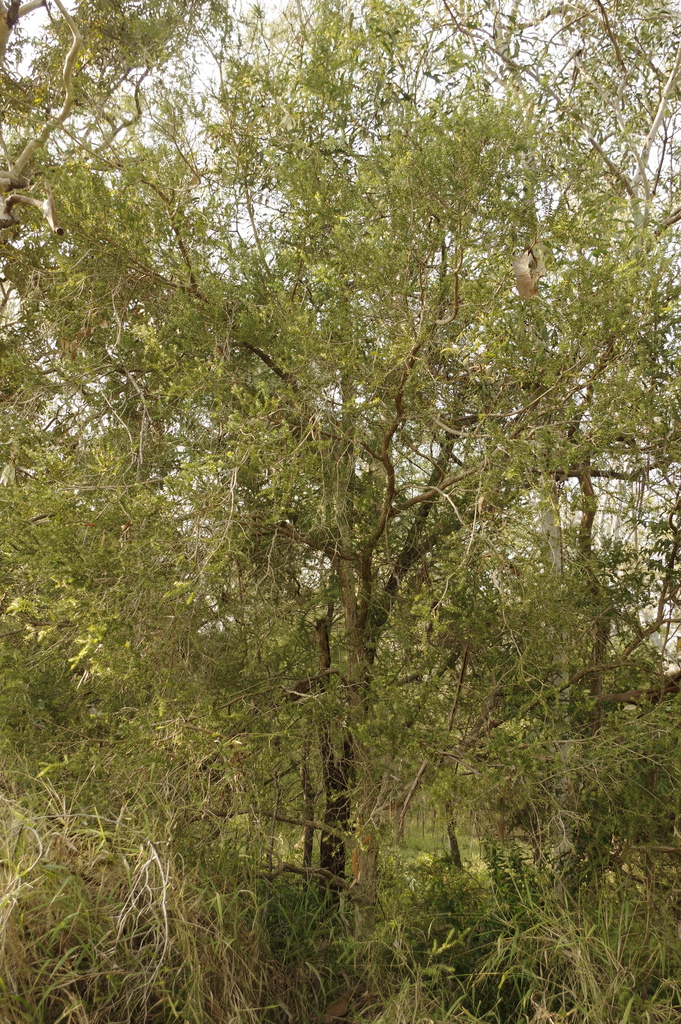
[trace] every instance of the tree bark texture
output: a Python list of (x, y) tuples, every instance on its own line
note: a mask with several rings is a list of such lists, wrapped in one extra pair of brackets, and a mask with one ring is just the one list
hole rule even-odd
[[(346, 855), (345, 842), (337, 833), (346, 830), (350, 815), (350, 796), (349, 789), (352, 761), (352, 738), (346, 729), (342, 738), (341, 752), (337, 752), (334, 748), (331, 726), (324, 721), (319, 728), (319, 738), (322, 775), (326, 803), (323, 822), (333, 829), (334, 833), (322, 833), (320, 839), (320, 867), (341, 878), (345, 876), (345, 863)], [(316, 622), (320, 673), (327, 673), (331, 663), (329, 636), (329, 616)]]

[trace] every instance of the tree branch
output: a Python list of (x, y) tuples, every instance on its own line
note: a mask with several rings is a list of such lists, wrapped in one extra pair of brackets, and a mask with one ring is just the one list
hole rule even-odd
[(461, 473), (453, 475), (442, 480), (439, 486), (431, 486), (424, 491), (399, 505), (393, 507), (390, 513), (391, 517), (395, 516), (416, 504), (426, 501), (431, 501), (445, 489), (481, 471), (483, 467), (481, 464)]
[(40, 135), (28, 141), (20, 155), (10, 168), (13, 175), (21, 175), (27, 166), (36, 150), (44, 146), (53, 131), (64, 123), (70, 115), (73, 105), (73, 91), (72, 80), (74, 67), (83, 39), (71, 15), (60, 0), (55, 0), (56, 5), (64, 18), (71, 32), (72, 42), (65, 59), (62, 76), (63, 80), (64, 96), (62, 107), (58, 114), (45, 125)]
[(56, 210), (53, 193), (49, 185), (46, 181), (43, 186), (47, 197), (43, 202), (30, 196), (14, 193), (0, 200), (0, 229), (9, 227), (20, 223), (19, 217), (13, 212), (13, 206), (22, 205), (33, 207), (40, 210), (54, 233), (60, 236), (64, 235), (64, 230), (57, 221)]
[(285, 370), (267, 353), (259, 347), (241, 339), (237, 343), (255, 355), (283, 381), (289, 384), (296, 391), (299, 387), (298, 382), (291, 372)]
[[(674, 61), (660, 99), (657, 110), (641, 151), (640, 164), (647, 166), (651, 151), (666, 112), (669, 98), (681, 75), (681, 43), (680, 41)], [(635, 176), (633, 180), (634, 185), (638, 184), (640, 171)]]
[(566, 690), (590, 675), (614, 670), (625, 666), (632, 653), (650, 636), (657, 632), (660, 628), (668, 622), (678, 620), (670, 620), (665, 617), (658, 617), (651, 625), (644, 630), (632, 641), (628, 644), (619, 658), (610, 662), (591, 665), (577, 671), (561, 686), (559, 692)]
[(8, 41), (12, 31), (20, 18), (31, 11), (45, 5), (45, 0), (32, 0), (22, 5), (16, 0), (11, 0), (7, 7), (0, 1), (0, 64), (4, 61)]
[(323, 823), (308, 819), (294, 818), (267, 810), (261, 810), (260, 813), (265, 817), (285, 823), (307, 828), (337, 836), (338, 838), (347, 839), (347, 833), (329, 826)]
[(339, 887), (346, 887), (348, 881), (323, 868), (307, 868), (299, 867), (285, 861), (270, 873), (259, 873), (257, 877), (270, 881), (274, 881), (277, 877), (286, 872), (296, 874), (306, 878), (321, 878), (332, 882)]
[(664, 230), (675, 224), (681, 220), (681, 206), (679, 206), (666, 217), (658, 228), (656, 232), (659, 235)]

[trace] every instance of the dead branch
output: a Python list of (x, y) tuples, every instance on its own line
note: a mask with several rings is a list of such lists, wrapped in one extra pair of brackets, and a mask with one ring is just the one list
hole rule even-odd
[(270, 881), (274, 881), (277, 877), (286, 872), (296, 874), (306, 878), (320, 878), (329, 881), (340, 887), (345, 887), (347, 884), (346, 880), (323, 868), (303, 868), (288, 862), (285, 862), (278, 865), (272, 872), (266, 873), (259, 873), (257, 877)]

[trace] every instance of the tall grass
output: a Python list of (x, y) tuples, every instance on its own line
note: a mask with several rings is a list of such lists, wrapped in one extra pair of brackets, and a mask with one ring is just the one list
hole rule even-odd
[(490, 851), (487, 872), (458, 872), (446, 857), (422, 857), (419, 861), (394, 865), (389, 882), (392, 914), (376, 935), (375, 950), (383, 943), (382, 962), (376, 976), (392, 976), (392, 994), (388, 985), (380, 1021), (408, 1024), (414, 1011), (431, 1021), (483, 1021), (487, 1024), (567, 1024), (671, 1024), (681, 1019), (681, 943), (673, 893), (630, 882), (613, 874), (604, 874), (595, 888), (578, 887), (572, 896), (513, 849)]
[(198, 879), (179, 870), (167, 842), (131, 823), (124, 811), (115, 819), (78, 812), (47, 787), (40, 810), (6, 797), (0, 798), (0, 1002), (5, 1024), (54, 1024), (60, 1020), (108, 1024), (128, 1022), (260, 1020), (268, 966), (241, 905), (245, 896), (238, 890), (207, 889), (197, 884)]
[(256, 849), (245, 849), (227, 823), (209, 858), (189, 861), (186, 842), (176, 842), (176, 825), (159, 815), (157, 794), (146, 808), (141, 795), (109, 817), (66, 801), (46, 780), (41, 790), (0, 796), (0, 1024), (159, 1024), (178, 1020), (190, 1024), (317, 1024), (326, 1005), (348, 987), (362, 980), (367, 992), (351, 1006), (351, 1016), (381, 1024), (671, 1024), (681, 1019), (681, 943), (669, 895), (605, 875), (596, 888), (568, 896), (517, 855), (494, 854), (487, 870), (460, 872), (446, 857), (389, 855), (384, 858), (379, 925), (371, 943), (357, 943), (351, 936), (351, 907), (346, 897), (336, 905), (318, 884), (281, 876), (273, 884), (262, 878)]

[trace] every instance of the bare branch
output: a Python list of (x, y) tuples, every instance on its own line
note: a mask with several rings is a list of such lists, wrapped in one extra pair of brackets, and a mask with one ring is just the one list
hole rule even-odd
[(330, 881), (340, 887), (345, 887), (347, 884), (346, 880), (323, 868), (302, 868), (285, 861), (270, 873), (261, 873), (257, 876), (271, 882), (284, 872), (296, 874), (306, 878), (319, 878)]
[(53, 194), (50, 185), (45, 181), (44, 186), (46, 198), (43, 202), (33, 197), (15, 193), (8, 196), (0, 201), (0, 229), (9, 227), (20, 223), (19, 217), (13, 212), (13, 208), (18, 205), (30, 206), (40, 210), (54, 233), (60, 236), (64, 235), (64, 229), (58, 224)]
[(347, 839), (347, 833), (323, 823), (308, 819), (302, 818), (295, 818), (270, 811), (262, 810), (262, 815), (280, 822), (308, 828), (333, 835), (343, 839)]
[(626, 66), (624, 61), (622, 55), (617, 38), (613, 30), (605, 7), (601, 0), (595, 0), (595, 1), (601, 12), (606, 32), (610, 40), (618, 62), (625, 76), (628, 74)]
[(657, 110), (641, 151), (639, 169), (633, 180), (634, 187), (641, 181), (641, 166), (646, 167), (659, 130), (667, 110), (667, 106), (670, 95), (681, 77), (681, 41), (676, 51), (676, 56), (660, 99)]
[(590, 665), (574, 673), (560, 688), (561, 693), (584, 679), (596, 674), (615, 670), (627, 666), (631, 655), (649, 637), (655, 633), (668, 622), (678, 621), (662, 616), (657, 618), (649, 627), (639, 632), (638, 636), (627, 645), (619, 658), (613, 661)]
[(14, 175), (20, 175), (29, 163), (36, 150), (44, 146), (53, 131), (64, 123), (70, 115), (73, 105), (73, 88), (72, 81), (74, 65), (82, 43), (82, 37), (72, 17), (63, 4), (61, 0), (55, 0), (56, 5), (67, 23), (72, 35), (72, 43), (64, 61), (63, 76), (64, 98), (62, 107), (58, 114), (47, 123), (40, 134), (27, 142), (22, 152), (10, 169)]
[(135, 108), (135, 113), (129, 118), (123, 121), (118, 125), (112, 128), (111, 132), (97, 148), (96, 155), (101, 157), (111, 146), (120, 132), (132, 126), (138, 122), (142, 115), (142, 108), (140, 96), (141, 86), (143, 82), (150, 72), (150, 67), (147, 67), (136, 82), (133, 97)]
[(681, 220), (681, 206), (679, 206), (662, 221), (656, 232), (659, 235), (663, 231), (677, 223)]
[(481, 473), (484, 467), (484, 462), (470, 469), (458, 474), (453, 475), (444, 479), (441, 483), (439, 487), (432, 486), (428, 488), (423, 492), (400, 504), (393, 507), (390, 512), (391, 517), (395, 516), (416, 504), (426, 501), (430, 501), (442, 494), (443, 490), (477, 473)]
[(419, 785), (424, 774), (429, 764), (429, 759), (424, 759), (421, 764), (416, 775), (411, 784), (405, 796), (400, 813), (397, 829), (398, 835), (401, 834), (409, 807), (414, 794)]

